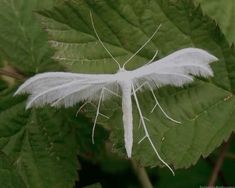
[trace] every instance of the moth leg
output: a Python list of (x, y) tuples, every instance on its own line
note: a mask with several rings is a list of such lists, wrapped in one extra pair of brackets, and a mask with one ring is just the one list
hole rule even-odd
[[(77, 110), (76, 114), (76, 118), (77, 117), (79, 113), (82, 109), (83, 108), (87, 105), (90, 104), (96, 108), (96, 105), (93, 103), (89, 101), (86, 102), (80, 106), (81, 107)], [(99, 114), (107, 119), (109, 119), (109, 117), (101, 113), (99, 113)]]
[[(145, 117), (143, 118), (148, 121), (149, 123), (150, 121), (151, 120)], [(140, 119), (138, 128), (140, 128), (141, 124), (141, 119)]]
[[(138, 143), (139, 144), (148, 137), (146, 135), (141, 139), (140, 140)], [(151, 120), (147, 118), (143, 116), (144, 120), (148, 121), (149, 123), (150, 121)], [(139, 125), (138, 126), (138, 130), (140, 128), (141, 124), (141, 119), (140, 117)]]
[(147, 138), (146, 134), (138, 143), (139, 144), (145, 139)]
[(165, 117), (174, 122), (178, 124), (180, 124), (182, 123), (170, 117), (163, 109), (159, 103), (154, 93), (152, 88), (148, 82), (147, 85), (148, 85), (153, 96), (156, 103), (152, 110), (151, 109), (151, 114), (158, 105), (159, 108), (165, 116)]
[(89, 103), (88, 101), (86, 102), (80, 106), (81, 107), (77, 110), (76, 115), (77, 118), (78, 114), (82, 109), (83, 108)]
[(99, 98), (97, 110), (95, 119), (92, 130), (92, 142), (94, 145), (94, 136), (96, 124), (99, 114), (100, 115), (108, 119), (109, 119), (109, 117), (101, 113), (100, 112), (100, 106), (103, 99), (104, 93), (105, 91), (115, 96), (120, 97), (122, 96), (120, 96), (116, 93), (104, 87), (101, 89), (101, 93)]
[(145, 82), (138, 87), (139, 88), (135, 89), (135, 93), (136, 92), (142, 88), (143, 86), (147, 85), (149, 88), (154, 98), (156, 104), (154, 106), (150, 113), (154, 113), (153, 112), (158, 105), (159, 108), (165, 116), (166, 118), (178, 124), (180, 124), (182, 123), (170, 117), (163, 109), (159, 103), (155, 94), (154, 93), (154, 92), (150, 84), (146, 81), (147, 82)]
[(111, 119), (109, 117), (101, 113), (98, 114), (107, 119)]
[[(140, 118), (138, 129), (140, 128), (141, 123), (141, 119)], [(149, 123), (150, 121), (151, 120), (145, 117), (143, 118), (148, 121)]]
[(95, 119), (92, 130), (92, 142), (94, 145), (94, 136), (96, 124), (98, 117), (99, 113), (100, 114), (99, 110), (100, 112), (100, 107), (103, 96), (104, 88), (103, 89), (102, 87), (101, 92), (99, 99), (97, 110)]
[(154, 145), (151, 139), (145, 123), (144, 117), (140, 108), (140, 107), (136, 93), (133, 85), (132, 83), (132, 88), (134, 97), (137, 107), (141, 120), (145, 133), (147, 139), (149, 140), (150, 144), (152, 147), (154, 151), (159, 159), (172, 173), (174, 176), (174, 172), (172, 168), (162, 159)]
[(113, 95), (117, 97), (120, 97), (121, 99), (121, 96), (114, 92), (104, 87), (103, 89)]

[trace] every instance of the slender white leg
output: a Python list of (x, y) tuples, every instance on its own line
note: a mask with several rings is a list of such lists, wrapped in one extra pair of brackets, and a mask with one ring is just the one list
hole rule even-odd
[[(77, 117), (79, 112), (80, 112), (82, 108), (86, 106), (88, 104), (93, 104), (91, 105), (95, 106), (95, 104), (89, 101), (88, 101), (83, 104), (81, 106), (76, 113), (76, 117)], [(103, 90), (108, 92), (113, 95), (121, 98), (121, 96), (114, 92), (106, 88), (103, 88)], [(106, 118), (107, 119), (109, 119), (109, 117), (101, 113), (98, 114)]]
[(95, 119), (92, 130), (92, 142), (94, 145), (94, 136), (97, 120), (99, 115), (100, 115), (108, 119), (109, 119), (109, 117), (101, 113), (100, 112), (100, 106), (103, 98), (104, 92), (104, 91), (108, 92), (113, 95), (119, 97), (120, 97), (119, 95), (112, 91), (104, 87), (105, 88), (102, 88), (98, 103), (98, 105)]
[[(76, 118), (83, 107), (84, 108), (87, 104), (91, 104), (96, 107), (95, 104), (92, 103), (87, 101), (88, 102), (86, 102), (82, 105), (81, 106), (76, 113)], [(105, 118), (107, 119), (111, 119), (109, 117), (99, 112), (99, 116), (100, 115)]]
[(94, 145), (94, 136), (96, 124), (98, 117), (101, 103), (103, 96), (103, 91), (104, 91), (102, 88), (101, 92), (98, 104), (96, 115), (92, 130), (92, 142)]
[(79, 113), (82, 109), (82, 108), (86, 106), (89, 102), (88, 101), (86, 102), (80, 106), (81, 107), (77, 110), (76, 114), (76, 118), (77, 117)]
[(146, 134), (138, 143), (139, 144), (146, 138), (147, 138)]
[(109, 117), (101, 113), (98, 114), (107, 119), (111, 119)]
[(175, 175), (173, 169), (162, 159), (154, 145), (151, 139), (146, 126), (142, 112), (140, 108), (140, 107), (136, 94), (133, 84), (132, 83), (132, 88), (134, 97), (137, 107), (142, 123), (145, 133), (147, 139), (149, 140), (150, 144), (155, 152), (160, 161), (171, 171), (173, 175)]
[(139, 87), (135, 89), (135, 92), (139, 91), (143, 86), (147, 85), (149, 88), (154, 98), (156, 104), (154, 106), (150, 113), (154, 113), (153, 112), (158, 105), (159, 108), (165, 116), (166, 118), (178, 124), (180, 124), (182, 123), (170, 117), (163, 109), (159, 103), (155, 94), (154, 93), (154, 92), (150, 84), (146, 81), (147, 82), (145, 82), (139, 86)]
[(114, 92), (104, 87), (104, 89), (103, 87), (104, 91), (106, 91), (115, 96), (121, 98), (121, 96)]
[[(151, 120), (145, 117), (143, 118), (148, 121), (149, 123), (150, 121)], [(140, 128), (141, 124), (141, 119), (140, 119), (138, 128)]]
[(138, 129), (139, 129), (141, 125), (141, 119), (139, 120)]

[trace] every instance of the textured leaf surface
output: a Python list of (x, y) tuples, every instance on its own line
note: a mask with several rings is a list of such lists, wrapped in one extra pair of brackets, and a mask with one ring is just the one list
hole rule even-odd
[[(76, 127), (76, 136), (78, 147), (78, 154), (87, 160), (89, 160), (94, 163), (98, 161), (103, 159), (106, 153), (105, 142), (107, 140), (108, 136), (107, 131), (106, 131), (101, 127), (97, 127), (95, 137), (95, 144), (92, 143), (91, 135), (93, 126), (93, 123), (89, 120), (86, 118), (79, 116), (78, 118), (77, 116), (77, 121), (79, 125), (79, 126)], [(71, 113), (72, 115), (75, 113)]]
[[(160, 154), (165, 160), (176, 168), (188, 167), (196, 162), (202, 156), (207, 156), (228, 137), (235, 128), (233, 123), (235, 99), (233, 95), (235, 88), (235, 52), (229, 46), (220, 30), (211, 19), (203, 15), (199, 8), (195, 8), (193, 2), (185, 0), (175, 1), (166, 0), (134, 1), (130, 0), (126, 1), (119, 0), (115, 1), (84, 1), (66, 2), (62, 5), (50, 11), (43, 11), (41, 21), (50, 36), (50, 43), (57, 50), (54, 58), (64, 64), (68, 70), (75, 72), (93, 72), (104, 73), (117, 71), (117, 67), (99, 43), (92, 29), (89, 12), (92, 11), (96, 27), (101, 39), (117, 60), (122, 62), (132, 55), (151, 35), (158, 26), (162, 24), (160, 31), (150, 44), (145, 47), (134, 59), (129, 65), (128, 69), (132, 69), (144, 64), (153, 56), (155, 51), (159, 49), (158, 59), (178, 49), (191, 46), (204, 49), (218, 57), (220, 61), (213, 64), (215, 77), (208, 80), (198, 80), (192, 84), (183, 88), (164, 87), (156, 91), (160, 103), (172, 117), (182, 122), (182, 125), (176, 125), (165, 118), (158, 109), (154, 113), (149, 114), (155, 102), (148, 91), (144, 92), (138, 95), (144, 115), (151, 120), (147, 124), (150, 135)], [(136, 109), (134, 111), (134, 140), (133, 157), (145, 165), (155, 166), (160, 163), (147, 140), (138, 145), (137, 142), (144, 136), (142, 128), (138, 129), (139, 119)], [(113, 128), (112, 140), (117, 151), (125, 155), (123, 136), (122, 113), (120, 109), (113, 108), (114, 113), (108, 124)]]
[(74, 128), (71, 122), (64, 112), (60, 111), (60, 112), (50, 110), (46, 108), (39, 110), (25, 111), (25, 102), (24, 104), (25, 97), (12, 97), (12, 92), (6, 90), (1, 93), (0, 98), (4, 97), (0, 102), (0, 150), (12, 159), (14, 168), (22, 178), (27, 187), (38, 188), (63, 188), (72, 187), (77, 177), (77, 169), (78, 167), (76, 153), (77, 155), (77, 148)]
[(2, 91), (7, 88), (7, 85), (5, 81), (1, 79), (0, 80), (0, 91)]
[(164, 170), (159, 170), (159, 181), (156, 186), (157, 187), (161, 188), (172, 187), (173, 184), (175, 188), (178, 188), (187, 187), (194, 188), (199, 187), (203, 185), (207, 185), (208, 181), (208, 177), (210, 177), (211, 168), (206, 161), (200, 160), (194, 167), (190, 168), (190, 171), (185, 169), (179, 170), (178, 169), (177, 174), (176, 176), (172, 176), (166, 169)]
[(27, 75), (43, 71), (55, 69), (59, 69), (58, 65), (50, 59), (53, 52), (48, 46), (46, 33), (40, 28), (40, 26), (36, 20), (34, 11), (40, 8), (47, 8), (53, 6), (53, 0), (46, 1), (30, 0), (1, 0), (0, 3), (0, 54), (11, 64)]
[(235, 22), (234, 24), (235, 16), (235, 1), (233, 0), (195, 0), (196, 3), (200, 4), (204, 12), (210, 16), (214, 19), (215, 19), (217, 23), (218, 23), (222, 30), (225, 34), (230, 43), (234, 43), (235, 41)]
[(82, 188), (102, 188), (102, 186), (98, 183), (88, 186)]
[(7, 188), (26, 188), (26, 187), (19, 175), (16, 171), (11, 163), (5, 154), (1, 153), (0, 154), (0, 183), (2, 187)]

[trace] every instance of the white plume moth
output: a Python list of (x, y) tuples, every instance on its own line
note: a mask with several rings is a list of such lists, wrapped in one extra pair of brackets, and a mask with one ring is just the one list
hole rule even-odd
[(15, 94), (27, 93), (31, 94), (27, 102), (27, 108), (35, 106), (42, 106), (46, 104), (56, 107), (62, 106), (69, 107), (81, 101), (97, 101), (98, 105), (92, 133), (92, 139), (94, 143), (94, 132), (97, 119), (100, 114), (100, 106), (102, 101), (111, 96), (121, 96), (115, 91), (116, 86), (120, 88), (122, 100), (123, 123), (124, 129), (124, 138), (126, 151), (129, 158), (132, 156), (133, 134), (132, 98), (132, 95), (136, 104), (142, 125), (145, 133), (145, 137), (140, 142), (145, 138), (147, 139), (160, 161), (170, 169), (174, 175), (174, 173), (170, 166), (161, 158), (150, 137), (142, 111), (137, 97), (136, 92), (142, 89), (146, 89), (150, 90), (156, 103), (152, 111), (158, 106), (167, 119), (168, 118), (176, 123), (180, 123), (167, 115), (160, 105), (153, 91), (153, 89), (166, 85), (170, 85), (179, 87), (185, 84), (193, 81), (193, 76), (197, 76), (206, 77), (213, 76), (213, 72), (209, 65), (212, 62), (217, 61), (216, 57), (201, 49), (193, 48), (187, 48), (179, 50), (159, 60), (155, 61), (154, 60), (158, 52), (157, 50), (152, 59), (148, 63), (141, 67), (134, 70), (126, 70), (125, 67), (130, 60), (132, 60), (152, 39), (161, 27), (159, 26), (150, 38), (121, 66), (119, 62), (112, 55), (101, 40), (96, 30), (92, 16), (90, 13), (92, 26), (96, 36), (103, 47), (117, 65), (119, 69), (115, 74), (86, 74), (63, 72), (51, 72), (39, 74), (29, 79), (22, 85), (18, 89)]

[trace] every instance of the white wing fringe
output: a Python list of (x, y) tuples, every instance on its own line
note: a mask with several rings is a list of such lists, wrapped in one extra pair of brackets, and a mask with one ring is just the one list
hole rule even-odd
[(158, 88), (165, 85), (171, 85), (179, 87), (184, 85), (193, 81), (193, 76), (198, 76), (207, 78), (208, 77), (213, 76), (213, 72), (210, 66), (210, 62), (211, 63), (218, 60), (216, 57), (210, 54), (204, 50), (195, 48), (184, 48), (186, 49), (179, 50), (163, 58), (148, 65), (142, 67), (138, 69), (133, 72), (136, 78), (134, 83), (136, 87), (137, 87), (146, 81), (153, 87), (157, 87)]
[(31, 94), (28, 99), (26, 108), (29, 108), (33, 106), (37, 107), (42, 106), (46, 104), (50, 104), (57, 107), (63, 105), (66, 107), (72, 106), (80, 101), (86, 100), (90, 100), (95, 99), (99, 97), (99, 91), (101, 90), (102, 86), (99, 81), (94, 81), (94, 79), (89, 79), (86, 75), (73, 73), (59, 72), (51, 72), (39, 74), (29, 79), (23, 84), (19, 87), (15, 94), (15, 95), (20, 94), (29, 93)]
[[(114, 82), (118, 82), (122, 79), (122, 75), (118, 72), (115, 74), (84, 74), (60, 72), (49, 72), (45, 73), (39, 74), (29, 79), (19, 87), (15, 94), (15, 95), (20, 94), (27, 93), (31, 94), (28, 100), (26, 108), (29, 108), (33, 106), (38, 107), (47, 104), (57, 107), (64, 105), (66, 107), (72, 106), (78, 102), (86, 100), (90, 101), (99, 99), (99, 95), (103, 87), (112, 89), (117, 86)], [(209, 64), (214, 61), (217, 61), (218, 59), (204, 50), (195, 48), (184, 48), (186, 49), (179, 50), (159, 60), (131, 71), (127, 71), (125, 75), (127, 80), (131, 81), (136, 89), (137, 88), (146, 81), (153, 88), (158, 88), (165, 85), (182, 86), (185, 84), (193, 81), (193, 76), (197, 76), (206, 77), (213, 76), (212, 70)], [(113, 79), (113, 82), (109, 81)]]

